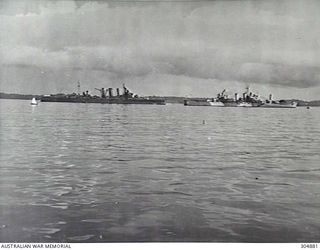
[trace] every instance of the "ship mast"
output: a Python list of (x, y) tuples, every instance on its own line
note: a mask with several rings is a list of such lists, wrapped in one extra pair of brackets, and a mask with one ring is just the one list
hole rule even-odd
[(79, 80), (77, 85), (78, 91), (78, 95), (80, 95), (80, 82)]
[(249, 86), (247, 86), (246, 89), (246, 94), (249, 94)]

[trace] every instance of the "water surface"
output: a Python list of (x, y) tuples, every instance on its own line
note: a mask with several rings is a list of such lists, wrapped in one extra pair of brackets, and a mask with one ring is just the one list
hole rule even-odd
[(244, 242), (319, 242), (320, 222), (320, 130), (320, 108), (275, 109), (190, 107), (180, 105), (116, 105), (57, 103), (41, 103), (37, 106), (30, 106), (30, 101), (14, 100), (0, 100), (0, 240), (4, 242), (66, 242), (177, 241)]

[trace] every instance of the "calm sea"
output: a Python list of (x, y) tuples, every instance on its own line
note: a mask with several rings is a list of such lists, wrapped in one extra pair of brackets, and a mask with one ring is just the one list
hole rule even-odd
[(57, 103), (41, 103), (35, 107), (30, 105), (30, 101), (16, 100), (0, 100), (0, 242), (65, 242), (174, 241), (247, 242), (319, 242), (320, 225), (320, 108), (272, 109), (196, 107), (186, 107), (182, 105), (116, 105)]

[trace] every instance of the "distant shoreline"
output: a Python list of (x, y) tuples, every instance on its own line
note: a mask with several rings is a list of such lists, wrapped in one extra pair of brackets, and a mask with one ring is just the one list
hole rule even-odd
[[(160, 98), (164, 99), (167, 103), (179, 103), (183, 104), (185, 99), (186, 100), (205, 100), (209, 98), (205, 97), (188, 97), (168, 96), (147, 96), (145, 97), (154, 98)], [(7, 93), (0, 92), (0, 99), (14, 99), (27, 100), (31, 100), (32, 98), (41, 99), (44, 95), (23, 94)], [(304, 101), (305, 100), (293, 99), (289, 99), (290, 101), (294, 101), (298, 103), (297, 107), (298, 106), (320, 106), (320, 100)]]

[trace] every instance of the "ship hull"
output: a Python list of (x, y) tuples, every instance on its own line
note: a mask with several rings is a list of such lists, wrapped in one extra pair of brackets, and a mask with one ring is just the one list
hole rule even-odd
[(189, 100), (185, 100), (184, 105), (187, 106), (203, 106), (220, 107), (224, 107), (224, 104), (221, 102), (204, 101), (197, 101)]
[(224, 102), (223, 105), (224, 103), (224, 107), (236, 107), (239, 105), (235, 102)]
[(236, 106), (239, 107), (253, 107), (252, 103), (244, 102), (240, 103)]
[(79, 97), (74, 98), (62, 97), (56, 97), (51, 96), (47, 97), (43, 97), (41, 98), (41, 102), (56, 102), (77, 103), (90, 103), (111, 104), (145, 104), (166, 105), (165, 100), (160, 99), (156, 99), (136, 98), (130, 98), (126, 99), (118, 98), (99, 98)]
[(262, 105), (258, 107), (262, 108), (296, 108), (297, 106), (297, 104), (262, 104)]

